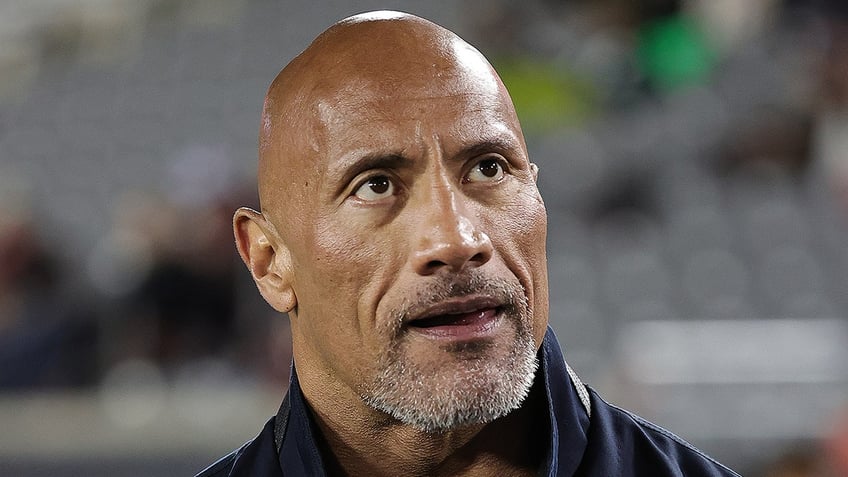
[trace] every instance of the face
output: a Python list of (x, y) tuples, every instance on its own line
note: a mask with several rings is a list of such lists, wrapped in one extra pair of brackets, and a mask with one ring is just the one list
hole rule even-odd
[(315, 101), (306, 162), (293, 173), (300, 192), (299, 212), (284, 220), (284, 210), (265, 210), (265, 215), (282, 233), (291, 257), (292, 285), (298, 303), (291, 317), (298, 374), (308, 365), (311, 375), (350, 390), (370, 406), (418, 428), (431, 432), (494, 419), (517, 407), (528, 393), (536, 367), (535, 355), (547, 325), (547, 287), (545, 261), (546, 215), (515, 114), (502, 86), (477, 52), (457, 41), (451, 59), (435, 58), (431, 71), (421, 74), (421, 62), (399, 66), (376, 82), (365, 76), (346, 78), (344, 88), (323, 94)]

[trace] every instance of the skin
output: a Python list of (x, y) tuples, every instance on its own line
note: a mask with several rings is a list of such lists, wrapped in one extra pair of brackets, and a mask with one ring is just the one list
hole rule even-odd
[[(325, 462), (338, 475), (533, 475), (541, 457), (532, 430), (538, 396), (531, 395), (520, 409), (490, 423), (461, 426), (442, 432), (423, 432), (366, 405), (362, 398), (394, 336), (408, 359), (446, 381), (470, 362), (467, 354), (446, 342), (398, 324), (398, 310), (420, 313), (416, 305), (432, 289), (473, 275), (517, 285), (527, 299), (529, 327), (536, 350), (541, 344), (548, 321), (545, 245), (546, 213), (536, 186), (537, 168), (529, 161), (521, 129), (510, 98), (493, 69), (479, 53), (449, 31), (415, 16), (379, 11), (343, 20), (323, 33), (279, 74), (267, 92), (260, 135), (259, 180), (261, 212), (240, 208), (233, 219), (237, 246), (263, 297), (278, 311), (290, 313), (293, 354), (302, 390), (320, 429)], [(514, 345), (515, 326), (504, 320), (485, 340), (485, 352), (499, 357)]]

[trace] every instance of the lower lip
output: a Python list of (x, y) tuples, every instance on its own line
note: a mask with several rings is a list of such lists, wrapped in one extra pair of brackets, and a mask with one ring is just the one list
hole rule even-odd
[(485, 337), (489, 336), (496, 329), (501, 317), (500, 309), (495, 308), (491, 308), (463, 315), (454, 322), (450, 324), (428, 327), (420, 327), (410, 326), (409, 328), (417, 333), (424, 335), (431, 338), (440, 339), (456, 340), (459, 341)]

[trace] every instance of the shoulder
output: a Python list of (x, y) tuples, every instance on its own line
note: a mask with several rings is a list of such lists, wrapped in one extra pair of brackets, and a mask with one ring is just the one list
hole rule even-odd
[(739, 475), (673, 433), (634, 414), (610, 404), (600, 398), (594, 390), (590, 390), (593, 410), (589, 434), (590, 445), (587, 451), (587, 460), (610, 470), (611, 463), (618, 465), (623, 472), (616, 475), (676, 476), (699, 477), (739, 477)]
[(231, 475), (234, 465), (243, 451), (251, 442), (247, 442), (241, 447), (221, 458), (199, 473), (194, 477), (222, 477)]
[(273, 417), (265, 426), (260, 434), (234, 451), (223, 457), (199, 473), (195, 477), (277, 477), (282, 475), (280, 469), (279, 459), (274, 446), (273, 430), (274, 426)]

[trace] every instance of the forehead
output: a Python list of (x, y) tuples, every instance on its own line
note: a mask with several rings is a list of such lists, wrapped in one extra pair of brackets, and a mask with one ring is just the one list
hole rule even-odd
[(389, 133), (407, 134), (410, 128), (420, 134), (428, 133), (453, 133), (459, 139), (478, 133), (490, 134), (489, 129), (506, 130), (512, 132), (516, 122), (512, 119), (509, 109), (495, 96), (484, 94), (459, 94), (435, 96), (399, 96), (360, 98), (337, 102), (321, 102), (316, 104), (318, 127), (325, 131), (328, 144), (361, 137), (366, 140), (372, 140)]
[(354, 147), (403, 147), (437, 136), (442, 145), (502, 137), (521, 144), (521, 132), (509, 97), (486, 62), (479, 62), (480, 69), (448, 68), (434, 71), (432, 66), (416, 73), (410, 68), (410, 74), (398, 75), (353, 77), (348, 79), (341, 88), (313, 103), (313, 114), (319, 138), (316, 149), (324, 150), (330, 160), (339, 150)]

